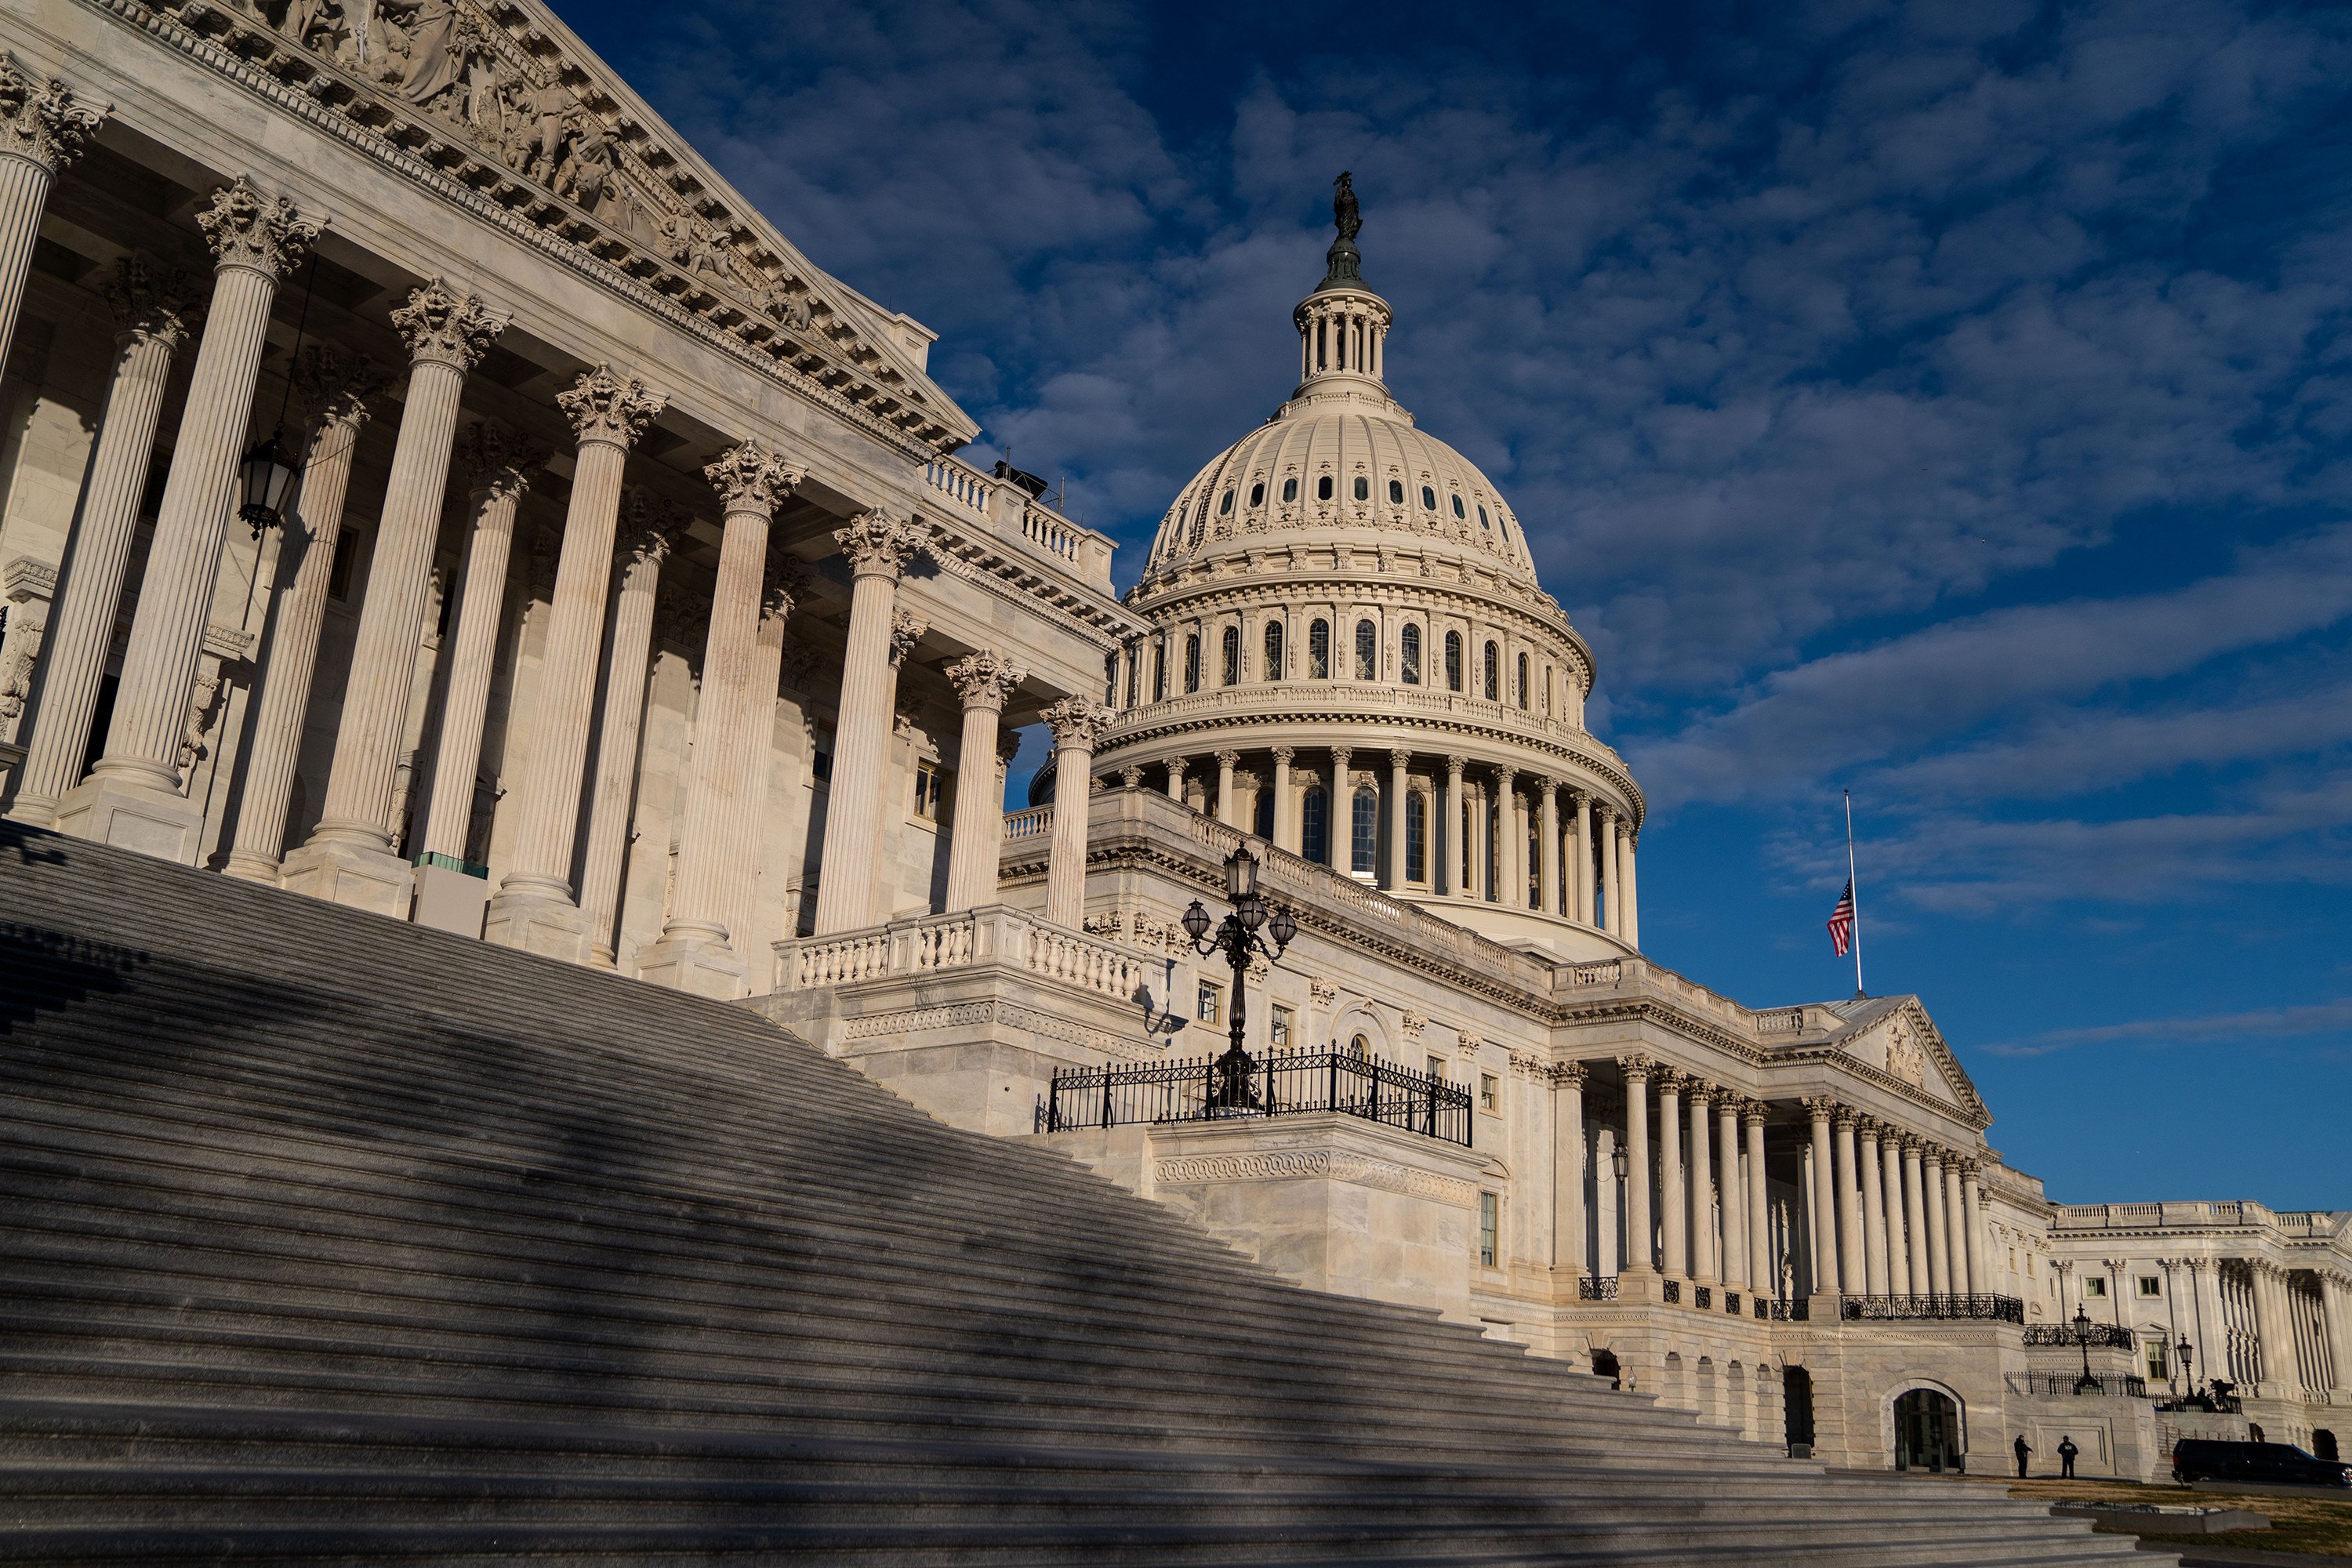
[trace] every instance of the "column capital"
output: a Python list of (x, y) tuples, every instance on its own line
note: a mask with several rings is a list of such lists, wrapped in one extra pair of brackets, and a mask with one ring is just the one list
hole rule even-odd
[(1143, 770), (1140, 765), (1129, 764), (1121, 768), (1119, 775), (1123, 788), (1133, 789), (1140, 786)]
[(667, 395), (649, 390), (639, 377), (617, 375), (607, 364), (600, 363), (579, 376), (572, 386), (557, 395), (557, 403), (573, 426), (580, 445), (601, 444), (626, 448), (633, 446), (667, 405)]
[(889, 634), (888, 658), (893, 667), (902, 666), (929, 628), (928, 621), (901, 606), (894, 610)]
[(29, 161), (53, 174), (75, 160), (109, 112), (110, 105), (83, 105), (67, 85), (56, 78), (39, 78), (26, 73), (9, 52), (0, 49), (0, 154)]
[(1921, 1140), (1921, 1158), (1923, 1164), (1931, 1164), (1942, 1169), (1949, 1153), (1939, 1144), (1928, 1140)]
[(1517, 774), (1517, 770), (1508, 764), (1496, 764), (1494, 770), (1498, 794), (1507, 794), (1512, 792)]
[(1389, 750), (1389, 754), (1392, 767), (1409, 767), (1414, 753), (1411, 748), (1403, 747), (1393, 747)]
[(1555, 1086), (1581, 1088), (1589, 1079), (1589, 1068), (1586, 1062), (1579, 1060), (1553, 1064), (1550, 1069), (1550, 1076)]
[(1825, 1096), (1806, 1096), (1800, 1101), (1814, 1122), (1827, 1123), (1843, 1107), (1833, 1098)]
[(1330, 748), (1334, 772), (1333, 785), (1334, 789), (1345, 786), (1349, 782), (1346, 776), (1352, 755), (1352, 749), (1346, 746), (1335, 746)]
[(1860, 1114), (1854, 1108), (1841, 1103), (1836, 1105), (1832, 1113), (1832, 1123), (1852, 1131), (1861, 1119)]
[(121, 340), (155, 339), (175, 353), (204, 311), (205, 292), (200, 280), (180, 267), (166, 267), (139, 254), (120, 258), (103, 289)]
[(500, 499), (509, 494), (518, 496), (526, 491), (549, 454), (538, 443), (490, 420), (472, 423), (458, 439), (458, 461), (473, 490)]
[(1450, 778), (1458, 784), (1466, 769), (1469, 759), (1463, 754), (1448, 754), (1444, 759), (1447, 773)]
[(1223, 748), (1213, 753), (1221, 767), (1230, 768), (1238, 764), (1241, 754), (1238, 750), (1232, 748)]
[(1646, 1056), (1635, 1054), (1618, 1057), (1617, 1061), (1622, 1074), (1630, 1082), (1636, 1079), (1646, 1079), (1656, 1068), (1654, 1061)]
[(1558, 794), (1563, 786), (1560, 781), (1549, 775), (1536, 775), (1531, 782), (1542, 797), (1554, 802), (1556, 808)]
[(1687, 1077), (1682, 1071), (1670, 1066), (1660, 1064), (1650, 1075), (1653, 1089), (1662, 1097), (1680, 1094)]
[(1073, 696), (1058, 700), (1045, 710), (1040, 717), (1051, 727), (1057, 750), (1066, 749), (1088, 753), (1093, 750), (1103, 729), (1116, 717), (1109, 708), (1087, 699)]
[(2206, 1266), (2206, 1259), (2191, 1257), (2179, 1259), (2179, 1266), (2188, 1270), (2193, 1277), (2202, 1272)]
[(324, 226), (324, 221), (298, 210), (289, 196), (267, 197), (245, 176), (215, 192), (210, 206), (198, 214), (196, 221), (205, 235), (218, 270), (239, 268), (259, 272), (274, 280), (299, 264)]
[(1756, 1100), (1741, 1100), (1738, 1109), (1740, 1119), (1744, 1126), (1761, 1128), (1769, 1119), (1770, 1107), (1767, 1102)]
[(510, 319), (506, 313), (491, 311), (478, 296), (455, 292), (437, 276), (411, 290), (405, 304), (393, 310), (390, 319), (410, 353), (412, 363), (443, 363), (465, 374), (474, 369)]
[(893, 518), (877, 508), (863, 513), (832, 536), (850, 561), (855, 576), (881, 575), (896, 581), (912, 557), (925, 547), (925, 534), (911, 522)]
[(772, 516), (776, 506), (806, 477), (806, 467), (787, 462), (754, 438), (741, 441), (703, 468), (704, 476), (719, 493), (724, 511), (730, 513), (755, 513), (763, 517)]
[[(1027, 677), (1026, 669), (993, 649), (982, 648), (947, 666), (945, 673), (966, 711), (980, 710), (1001, 712), (1012, 694)], [(1123, 770), (1122, 778), (1129, 772), (1136, 776), (1128, 782), (1130, 788), (1140, 780), (1140, 768)]]
[(1684, 1095), (1696, 1106), (1706, 1106), (1725, 1090), (1696, 1075), (1685, 1075), (1682, 1081)]
[(650, 561), (656, 564), (667, 558), (690, 521), (684, 508), (638, 489), (630, 492), (623, 506), (616, 532), (615, 561), (624, 565)]
[(366, 400), (377, 395), (385, 384), (385, 375), (365, 353), (352, 353), (331, 344), (320, 343), (305, 346), (294, 370), (294, 390), (306, 413), (307, 423), (317, 426), (338, 426), (355, 430), (371, 417)]
[(1187, 771), (1189, 764), (1186, 757), (1177, 756), (1166, 760), (1165, 765), (1169, 771), (1172, 779), (1181, 779)]
[(1874, 1143), (1879, 1141), (1883, 1124), (1874, 1118), (1867, 1115), (1857, 1114), (1853, 1119), (1855, 1135), (1860, 1142)]
[(1272, 756), (1277, 764), (1286, 766), (1294, 761), (1296, 754), (1296, 748), (1288, 745), (1278, 745), (1271, 748)]

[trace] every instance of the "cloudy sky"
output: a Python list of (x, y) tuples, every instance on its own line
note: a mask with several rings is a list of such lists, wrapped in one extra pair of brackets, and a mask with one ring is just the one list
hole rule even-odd
[(1512, 496), (1551, 587), (1602, 659), (1594, 725), (1630, 757), (1653, 805), (1643, 845), (1644, 941), (1658, 959), (1759, 1005), (1851, 991), (1821, 926), (1844, 877), (1839, 790), (1855, 794), (1870, 989), (1921, 992), (2000, 1116), (1991, 1141), (2066, 1201), (2205, 1196), (2352, 1208), (2352, 15), (2204, 3), (1557, 6), (1296, 3), (1278, 7), (902, 0), (698, 0), (663, 7), (561, 0), (563, 14), (824, 267), (944, 333), (933, 368), (1021, 466), (1067, 479), (1073, 511), (1119, 537), (1130, 577), (1162, 506), (1199, 464), (1270, 412), (1290, 384), (1289, 306), (1319, 278), (1331, 175), (1350, 168), (1363, 201), (1365, 275), (1396, 307), (1390, 380), (1401, 399)]

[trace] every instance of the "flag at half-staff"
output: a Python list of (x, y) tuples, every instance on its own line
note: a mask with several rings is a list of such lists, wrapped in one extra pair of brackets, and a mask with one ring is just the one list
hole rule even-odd
[(1827, 923), (1827, 929), (1831, 937), (1835, 955), (1842, 958), (1848, 954), (1852, 943), (1855, 916), (1855, 907), (1853, 883), (1850, 879)]

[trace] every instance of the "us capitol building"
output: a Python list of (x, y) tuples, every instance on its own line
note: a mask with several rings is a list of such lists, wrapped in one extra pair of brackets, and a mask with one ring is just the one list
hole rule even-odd
[[(39, 0), (0, 19), (0, 775), (12, 818), (275, 889), (417, 922), (753, 1008), (953, 1124), (1059, 1148), (1306, 1285), (1430, 1308), (1766, 1442), (1858, 1467), (1996, 1467), (2021, 1433), (2044, 1456), (2072, 1435), (2087, 1473), (2158, 1474), (2175, 1436), (2263, 1434), (2328, 1451), (2352, 1411), (2352, 1216), (2221, 1201), (2061, 1205), (1986, 1140), (1994, 1117), (1916, 996), (1744, 1005), (1643, 956), (1637, 865), (1647, 805), (1625, 761), (1584, 726), (1595, 658), (1533, 569), (1527, 519), (1388, 394), (1389, 303), (1365, 282), (1346, 180), (1326, 275), (1295, 310), (1299, 379), (1272, 416), (1206, 463), (1171, 502), (1131, 592), (1114, 592), (1111, 541), (1051, 509), (1028, 476), (958, 458), (979, 429), (926, 369), (932, 331), (827, 275), (534, 0)], [(1184, 925), (1195, 899), (1220, 911), (1244, 847), (1291, 941), (1234, 968)], [(1017, 731), (1043, 724), (1055, 749), (1025, 810), (1001, 809)], [(2236, 1387), (2210, 1409), (2157, 1408), (2215, 1378)], [(1214, 1068), (1237, 1007), (1251, 1073)]]

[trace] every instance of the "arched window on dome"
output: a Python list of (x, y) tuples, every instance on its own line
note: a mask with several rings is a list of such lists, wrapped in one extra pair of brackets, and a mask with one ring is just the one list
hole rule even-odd
[(1368, 786), (1354, 790), (1351, 807), (1350, 868), (1352, 872), (1368, 874), (1375, 871), (1377, 859), (1379, 804), (1377, 793)]
[(1219, 516), (1228, 516), (1232, 512), (1235, 498), (1234, 489), (1228, 489), (1223, 492), (1218, 507)]
[(1328, 501), (1333, 499), (1334, 486), (1332, 476), (1326, 474), (1318, 477), (1317, 483), (1317, 500)]
[(1196, 634), (1189, 634), (1185, 639), (1184, 688), (1187, 694), (1196, 692), (1200, 689), (1202, 672), (1202, 657), (1201, 637)]
[(1458, 519), (1467, 520), (1463, 498), (1457, 491), (1451, 495), (1451, 505), (1454, 515)]
[(1449, 631), (1445, 634), (1444, 648), (1445, 682), (1448, 689), (1454, 692), (1463, 691), (1463, 640), (1459, 632)]
[(1482, 502), (1476, 509), (1482, 529), (1491, 531), (1491, 525), (1486, 509)]
[(1187, 541), (1187, 548), (1197, 547), (1202, 542), (1208, 520), (1209, 509), (1205, 497), (1202, 505), (1193, 520)]
[(1328, 794), (1321, 785), (1314, 785), (1306, 790), (1301, 804), (1301, 855), (1308, 861), (1318, 864), (1329, 864), (1328, 826)]
[(1390, 504), (1402, 506), (1405, 501), (1404, 486), (1401, 480), (1392, 479), (1389, 482), (1388, 489)]
[(1484, 697), (1490, 701), (1500, 701), (1500, 658), (1498, 644), (1488, 640), (1484, 648)]
[(1530, 709), (1529, 660), (1525, 651), (1517, 654), (1516, 667), (1517, 704), (1524, 710)]
[(1368, 500), (1370, 493), (1370, 481), (1365, 476), (1358, 475), (1353, 481), (1353, 499), (1360, 502)]
[(1355, 679), (1360, 681), (1370, 681), (1378, 679), (1378, 632), (1374, 623), (1368, 618), (1357, 622), (1355, 632)]
[(1241, 673), (1241, 636), (1239, 627), (1229, 626), (1223, 629), (1221, 637), (1221, 665), (1222, 685), (1230, 687), (1238, 683)]
[(1285, 479), (1281, 497), (1282, 501), (1286, 504), (1296, 502), (1299, 488), (1296, 476)]
[(1406, 878), (1409, 882), (1427, 881), (1427, 795), (1416, 791), (1408, 793), (1406, 804)]
[(1328, 621), (1319, 617), (1310, 622), (1307, 678), (1311, 679), (1329, 679), (1330, 628)]
[(1400, 649), (1400, 676), (1404, 684), (1418, 686), (1422, 680), (1422, 631), (1418, 625), (1409, 623), (1402, 629)]
[(1284, 679), (1285, 626), (1279, 618), (1265, 622), (1263, 635), (1264, 679), (1268, 681), (1279, 681)]
[(1250, 494), (1248, 505), (1254, 509), (1261, 506), (1264, 501), (1265, 488), (1262, 480), (1253, 484)]
[(1424, 484), (1421, 489), (1422, 502), (1424, 510), (1433, 512), (1437, 510), (1436, 494), (1433, 487)]

